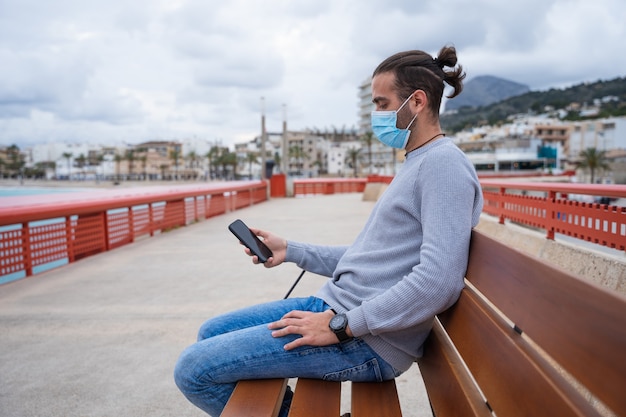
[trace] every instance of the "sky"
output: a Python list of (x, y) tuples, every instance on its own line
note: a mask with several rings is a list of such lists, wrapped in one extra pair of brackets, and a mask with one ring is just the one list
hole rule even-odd
[(285, 114), (289, 129), (349, 129), (357, 126), (357, 88), (383, 59), (402, 50), (419, 49), (435, 56), (443, 45), (454, 45), (468, 80), (478, 75), (492, 75), (527, 85), (534, 91), (626, 76), (626, 3), (622, 0), (472, 0), (183, 0), (0, 0), (0, 147), (16, 143), (21, 147), (44, 143), (134, 144), (149, 140), (174, 140), (197, 139), (229, 145), (250, 141), (261, 132), (261, 113), (265, 114), (267, 131), (280, 132)]

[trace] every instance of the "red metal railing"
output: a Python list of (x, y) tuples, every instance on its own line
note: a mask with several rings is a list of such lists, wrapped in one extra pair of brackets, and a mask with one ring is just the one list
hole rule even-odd
[(368, 179), (364, 178), (313, 178), (311, 179), (298, 179), (293, 181), (294, 196), (312, 194), (328, 194), (343, 193), (362, 192), (365, 188)]
[[(506, 219), (532, 227), (546, 230), (546, 237), (551, 240), (558, 233), (620, 250), (626, 250), (626, 207), (594, 202), (594, 197), (617, 198), (626, 198), (626, 185), (600, 185), (561, 183), (516, 182), (519, 177), (514, 180), (488, 179), (494, 176), (480, 179), (485, 201), (484, 212), (499, 218), (500, 223), (504, 224)], [(366, 179), (362, 178), (330, 179), (318, 178), (314, 179), (294, 180), (294, 195), (317, 194), (329, 194), (347, 192), (362, 192), (368, 182), (390, 183), (393, 177), (387, 176), (371, 176)], [(590, 201), (580, 201), (581, 196)]]
[(58, 201), (48, 203), (31, 199), (21, 200), (3, 200), (0, 210), (0, 282), (32, 275), (39, 266), (70, 262), (128, 244), (143, 236), (149, 236), (214, 216), (267, 200), (267, 181), (250, 181), (214, 184), (207, 186), (156, 187), (137, 190), (130, 189), (111, 192), (57, 194), (49, 199)]
[[(481, 180), (485, 203), (483, 211), (499, 218), (499, 222), (503, 224), (506, 219), (537, 228), (546, 230), (546, 237), (551, 240), (558, 233), (617, 249), (626, 251), (626, 207), (594, 202), (594, 197), (614, 198), (626, 198), (626, 185), (602, 185), (559, 183), (545, 183)], [(590, 201), (580, 201), (581, 197)]]
[[(155, 191), (137, 195), (117, 195), (91, 194), (92, 198), (83, 197), (86, 193), (79, 193), (82, 199), (70, 199), (63, 195), (64, 200), (49, 204), (32, 204), (17, 206), (0, 207), (0, 283), (7, 281), (6, 276), (33, 275), (38, 267), (61, 261), (70, 262), (130, 243), (143, 236), (148, 236), (267, 200), (267, 181), (250, 181), (217, 184), (201, 187), (166, 189), (155, 187)], [(626, 185), (593, 185), (562, 183), (538, 183), (480, 179), (485, 200), (484, 212), (499, 218), (500, 224), (508, 220), (546, 230), (546, 237), (551, 240), (558, 233), (621, 250), (626, 250), (626, 207), (592, 202), (594, 197), (626, 198)], [(294, 181), (294, 195), (362, 192), (367, 182), (390, 182), (392, 178), (373, 176), (367, 179), (307, 179)], [(580, 201), (580, 196), (584, 196), (591, 201)]]
[[(499, 218), (500, 223), (504, 224), (506, 219), (533, 227), (546, 230), (546, 237), (551, 240), (558, 233), (612, 248), (626, 251), (626, 207), (594, 202), (594, 197), (626, 198), (626, 185), (595, 185), (552, 182), (548, 183), (532, 182), (516, 182), (522, 177), (518, 175), (512, 180), (509, 176), (508, 180), (480, 178), (485, 204), (483, 211)], [(294, 180), (294, 194), (331, 194), (339, 192), (362, 192), (368, 182), (390, 183), (393, 177), (372, 175), (367, 178), (343, 178)], [(581, 197), (590, 201), (580, 201)]]

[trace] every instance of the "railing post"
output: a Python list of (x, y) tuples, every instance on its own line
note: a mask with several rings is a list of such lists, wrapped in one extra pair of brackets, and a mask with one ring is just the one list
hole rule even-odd
[(28, 222), (24, 222), (22, 225), (22, 248), (24, 256), (24, 265), (26, 276), (30, 276), (33, 275), (32, 255), (32, 251), (30, 239), (30, 231)]
[(556, 214), (555, 205), (557, 192), (551, 189), (548, 193), (548, 197), (546, 203), (546, 221), (547, 219), (546, 226), (546, 238), (554, 241), (555, 235), (555, 229), (554, 225)]
[(102, 224), (103, 224), (104, 229), (103, 233), (105, 241), (105, 250), (108, 251), (110, 250), (110, 237), (109, 226), (107, 210), (103, 210), (102, 212), (103, 220)]
[(66, 242), (67, 248), (68, 262), (71, 263), (75, 261), (74, 248), (74, 243), (72, 223), (71, 216), (67, 216), (65, 221), (66, 225)]
[(153, 237), (155, 228), (154, 221), (154, 217), (153, 206), (154, 202), (150, 202), (149, 204), (148, 202), (148, 211), (149, 213), (148, 218), (149, 226), (148, 224), (150, 236)]
[(497, 210), (499, 214), (499, 224), (505, 224), (504, 205), (504, 197), (506, 188), (504, 187), (500, 187), (499, 192), (499, 198), (497, 204)]

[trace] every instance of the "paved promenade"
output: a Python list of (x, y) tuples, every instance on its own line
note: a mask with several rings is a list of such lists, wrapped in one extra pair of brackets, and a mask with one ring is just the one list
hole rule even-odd
[[(327, 244), (349, 244), (363, 225), (374, 203), (363, 201), (359, 193), (291, 199), (277, 199), (220, 216), (154, 237), (29, 278), (0, 286), (0, 417), (76, 417), (203, 416), (178, 391), (172, 379), (173, 367), (180, 352), (194, 341), (197, 329), (204, 320), (213, 315), (251, 304), (282, 298), (300, 272), (292, 263), (269, 270), (252, 264), (226, 226), (239, 217), (250, 225), (270, 230), (290, 239)], [(404, 414), (408, 417), (431, 416), (417, 367), (413, 368), (397, 380)], [(293, 296), (309, 295), (323, 283), (325, 278), (306, 273)], [(350, 403), (344, 398), (344, 408)]]

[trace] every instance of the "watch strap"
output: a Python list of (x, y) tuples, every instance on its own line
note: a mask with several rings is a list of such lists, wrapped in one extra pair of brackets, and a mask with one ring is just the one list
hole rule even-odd
[(351, 338), (347, 333), (345, 329), (341, 330), (335, 330), (335, 333), (340, 343), (341, 342), (342, 343), (351, 339)]

